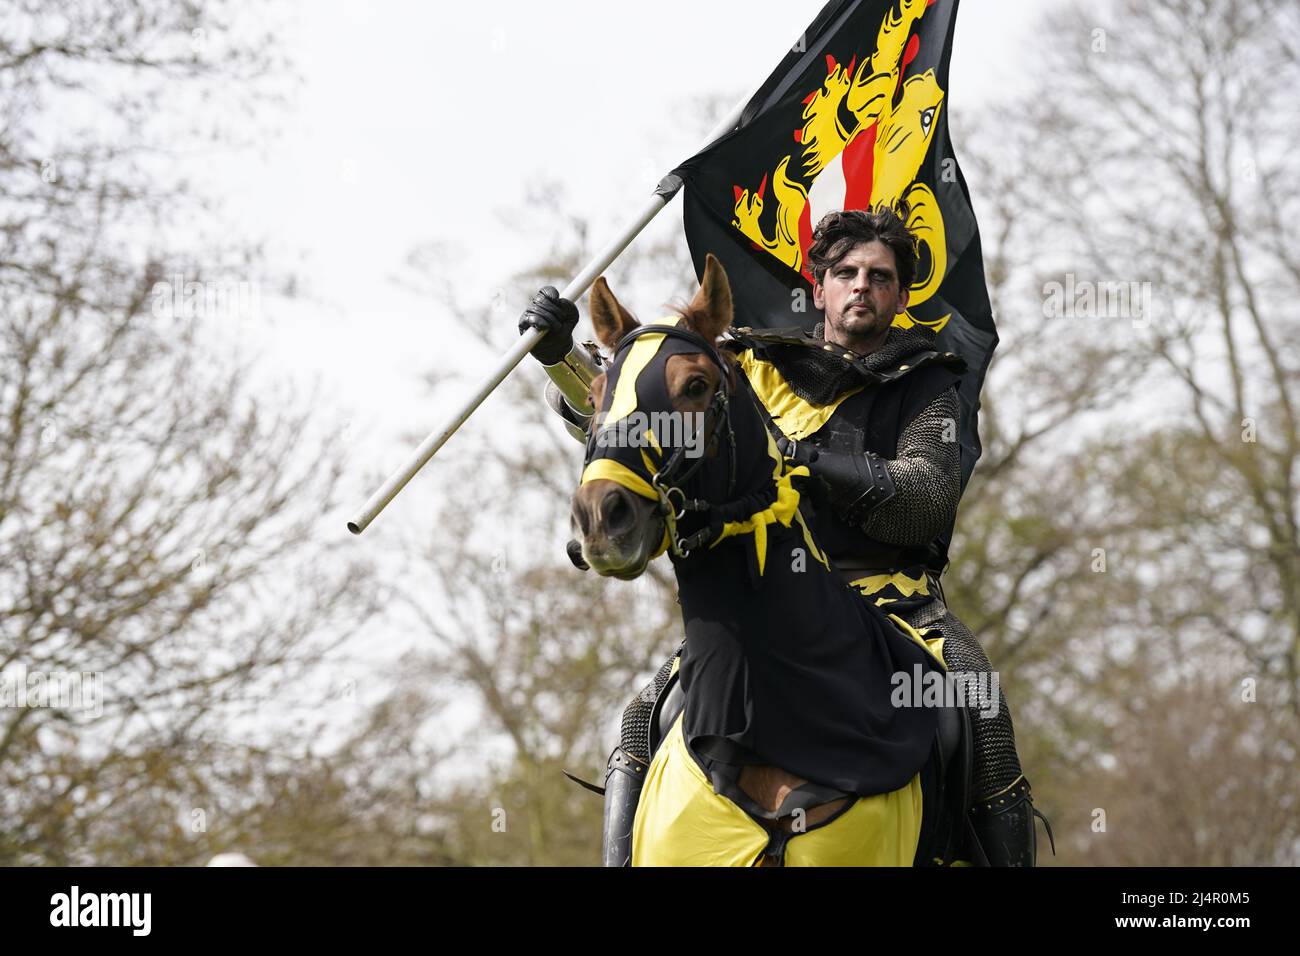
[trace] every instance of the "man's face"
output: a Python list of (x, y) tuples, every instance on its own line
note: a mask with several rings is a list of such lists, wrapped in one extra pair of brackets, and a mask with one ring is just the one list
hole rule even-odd
[(814, 302), (817, 307), (824, 310), (827, 324), (826, 338), (848, 346), (865, 345), (874, 348), (882, 342), (894, 317), (907, 309), (908, 289), (900, 289), (894, 254), (884, 243), (874, 240), (856, 246), (824, 273), (822, 282), (814, 284)]

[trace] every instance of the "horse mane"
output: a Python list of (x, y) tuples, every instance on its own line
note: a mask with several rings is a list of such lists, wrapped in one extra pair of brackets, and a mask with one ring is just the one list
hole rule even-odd
[(684, 320), (693, 328), (697, 328), (708, 318), (706, 310), (688, 303), (678, 302), (669, 303), (669, 307), (675, 315)]

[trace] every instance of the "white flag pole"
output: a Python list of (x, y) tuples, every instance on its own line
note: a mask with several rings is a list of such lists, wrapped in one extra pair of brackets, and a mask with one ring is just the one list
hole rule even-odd
[[(438, 429), (430, 433), (348, 522), (347, 527), (352, 534), (361, 534), (377, 516), (522, 360), (544, 334), (531, 328), (508, 350), (485, 380)], [(575, 302), (661, 210), (681, 188), (681, 179), (670, 174), (661, 181), (652, 197), (616, 238), (590, 261), (568, 284), (560, 294), (564, 298)], [(696, 152), (700, 152), (735, 127), (750, 97), (746, 96), (716, 125)]]

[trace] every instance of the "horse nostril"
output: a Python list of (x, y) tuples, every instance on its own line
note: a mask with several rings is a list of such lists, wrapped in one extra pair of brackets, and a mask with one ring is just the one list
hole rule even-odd
[(631, 503), (628, 499), (628, 492), (621, 488), (616, 488), (605, 497), (602, 508), (604, 515), (604, 524), (607, 534), (616, 535), (623, 533), (631, 528), (634, 523), (635, 515)]

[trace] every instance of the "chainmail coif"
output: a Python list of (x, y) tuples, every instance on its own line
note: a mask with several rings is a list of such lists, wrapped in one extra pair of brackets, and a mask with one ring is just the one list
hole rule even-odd
[[(860, 357), (857, 363), (844, 359), (842, 348), (837, 346), (834, 350), (796, 345), (774, 348), (769, 355), (796, 395), (811, 403), (821, 405), (828, 404), (845, 391), (869, 382), (861, 367), (873, 372), (893, 371), (909, 357), (934, 350), (934, 340), (931, 334), (917, 327), (906, 329), (892, 327), (881, 347), (868, 355)], [(814, 328), (810, 341), (824, 343), (824, 323), (818, 323)]]

